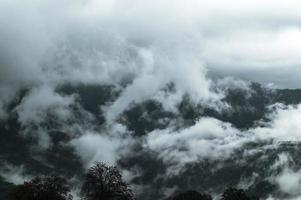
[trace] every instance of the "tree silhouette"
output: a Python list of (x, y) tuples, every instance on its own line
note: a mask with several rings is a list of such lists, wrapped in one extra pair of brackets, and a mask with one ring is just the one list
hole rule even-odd
[(202, 194), (196, 191), (188, 191), (181, 193), (172, 198), (172, 200), (212, 200), (212, 197), (210, 195), (206, 194)]
[(47, 176), (43, 177), (37, 177), (32, 180), (28, 182), (24, 182), (24, 183), (13, 188), (9, 195), (9, 200), (70, 200), (73, 198), (72, 197), (69, 193), (69, 188), (68, 188), (66, 180), (60, 177), (56, 176)]
[(229, 187), (231, 188), (226, 189), (223, 194), (221, 200), (250, 200), (247, 196), (245, 192), (243, 191), (245, 190), (233, 188)]
[(82, 187), (81, 193), (84, 199), (89, 200), (130, 200), (134, 199), (133, 195), (131, 190), (126, 183), (122, 181), (122, 177), (120, 173), (116, 167), (108, 166), (103, 163), (97, 162), (94, 166), (89, 169), (87, 174), (86, 179)]

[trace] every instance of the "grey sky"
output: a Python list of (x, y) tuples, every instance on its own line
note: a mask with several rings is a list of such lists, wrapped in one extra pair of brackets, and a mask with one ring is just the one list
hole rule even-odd
[[(153, 99), (162, 103), (163, 109), (174, 112), (179, 112), (175, 108), (186, 93), (191, 96), (192, 103), (202, 103), (217, 110), (221, 107), (228, 109), (220, 100), (226, 87), (234, 87), (249, 90), (249, 81), (256, 81), (269, 86), (285, 88), (301, 88), (301, 28), (300, 0), (254, 0), (250, 1), (234, 0), (45, 0), (0, 0), (0, 120), (5, 119), (9, 114), (6, 109), (15, 92), (26, 86), (32, 87), (14, 111), (18, 113), (18, 121), (28, 129), (22, 129), (22, 133), (36, 134), (40, 139), (38, 143), (43, 151), (51, 146), (47, 131), (42, 127), (38, 130), (32, 130), (30, 125), (40, 126), (46, 119), (49, 112), (59, 120), (62, 131), (75, 134), (69, 144), (75, 147), (76, 152), (81, 158), (85, 167), (89, 167), (95, 160), (103, 160), (113, 164), (124, 154), (131, 150), (133, 139), (127, 127), (119, 123), (118, 118), (131, 104)], [(291, 140), (300, 140), (301, 105), (294, 107), (280, 107), (270, 116), (271, 120), (266, 127), (258, 127), (243, 131), (235, 128), (230, 124), (211, 118), (200, 118), (194, 126), (177, 131), (172, 123), (163, 130), (154, 130), (143, 138), (143, 148), (156, 152), (170, 161), (178, 161), (177, 165), (193, 162), (206, 156), (221, 157), (228, 155), (247, 141), (256, 141), (268, 139), (281, 140), (289, 135)], [(105, 126), (95, 130), (95, 118), (80, 106), (76, 95), (66, 95), (58, 94), (55, 88), (63, 83), (113, 84), (122, 89), (117, 99), (98, 109), (103, 109), (106, 122)], [(274, 181), (285, 187), (288, 177), (298, 175), (295, 182), (300, 183), (301, 176), (299, 171), (295, 174), (288, 170)], [(166, 92), (162, 89), (172, 82), (176, 92)], [(73, 113), (74, 106), (79, 113)], [(213, 91), (214, 86), (219, 89)]]
[[(0, 17), (1, 33), (0, 46), (1, 68), (0, 83), (45, 81), (78, 80), (86, 82), (93, 81), (97, 82), (121, 79), (122, 74), (140, 74), (143, 67), (139, 60), (139, 50), (146, 50), (153, 54), (155, 49), (163, 52), (169, 57), (180, 55), (189, 59), (197, 59), (206, 67), (210, 74), (233, 76), (265, 83), (272, 83), (280, 87), (299, 87), (301, 40), (301, 34), (300, 27), (301, 15), (298, 9), (300, 2), (295, 0), (279, 1), (272, 0), (245, 2), (234, 0), (219, 1), (215, 0), (207, 1), (188, 0), (184, 2), (177, 0), (153, 1), (122, 0), (58, 1), (42, 1), (32, 0), (28, 2), (1, 0), (0, 5), (1, 12)], [(66, 59), (63, 67), (53, 57), (62, 52), (62, 44), (65, 44), (69, 55), (76, 57), (81, 66), (75, 66)], [(155, 58), (154, 68), (160, 73), (161, 68), (165, 68), (160, 62), (160, 58)], [(176, 71), (184, 65), (180, 65), (171, 69)], [(120, 49), (119, 54), (113, 49)], [(48, 66), (44, 67), (47, 60)], [(37, 75), (32, 77), (32, 73)]]

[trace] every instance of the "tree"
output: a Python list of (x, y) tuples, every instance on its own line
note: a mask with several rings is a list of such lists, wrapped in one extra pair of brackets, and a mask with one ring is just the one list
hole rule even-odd
[(206, 194), (202, 194), (196, 191), (188, 191), (181, 193), (172, 198), (172, 200), (212, 200), (212, 197), (210, 195)]
[(134, 199), (133, 194), (131, 190), (125, 182), (123, 182), (122, 177), (120, 173), (116, 167), (108, 166), (106, 164), (97, 162), (96, 164), (89, 169), (87, 174), (86, 179), (82, 187), (81, 193), (85, 200), (130, 200)]
[(13, 188), (9, 195), (9, 200), (70, 200), (73, 198), (72, 197), (69, 193), (69, 188), (68, 188), (66, 180), (60, 177), (56, 176), (47, 176), (43, 177), (37, 177), (32, 180), (28, 182), (24, 182), (24, 183)]
[(221, 200), (250, 200), (247, 196), (245, 192), (243, 191), (245, 190), (233, 188), (229, 187), (231, 188), (226, 189), (223, 194)]

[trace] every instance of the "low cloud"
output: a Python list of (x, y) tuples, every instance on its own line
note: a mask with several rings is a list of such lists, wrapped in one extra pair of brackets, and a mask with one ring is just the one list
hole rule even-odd
[(301, 185), (301, 172), (299, 171), (295, 171), (291, 169), (287, 168), (285, 168), (276, 178), (275, 180), (276, 182), (279, 186), (281, 191), (287, 193), (291, 195), (299, 195), (301, 194), (299, 189)]
[(70, 141), (70, 145), (74, 146), (76, 151), (82, 160), (86, 168), (91, 166), (97, 161), (101, 161), (107, 163), (111, 165), (116, 165), (116, 161), (123, 155), (125, 155), (128, 151), (129, 146), (132, 142), (130, 138), (126, 129), (121, 125), (116, 124), (108, 130), (99, 133), (95, 132), (86, 132), (81, 136)]
[(186, 163), (193, 162), (204, 159), (226, 159), (234, 150), (240, 148), (245, 142), (252, 141), (245, 134), (245, 136), (238, 130), (233, 127), (229, 123), (225, 123), (213, 118), (201, 118), (195, 125), (186, 129), (175, 131), (171, 129), (161, 130), (162, 131), (157, 130), (150, 133), (146, 138), (145, 147), (158, 152), (160, 157), (168, 163), (178, 163), (182, 165)]
[(271, 120), (271, 122), (266, 123), (264, 127), (259, 127), (252, 130), (260, 139), (272, 139), (276, 142), (284, 142), (289, 141), (287, 142), (295, 141), (300, 142), (301, 136), (300, 132), (301, 132), (300, 120), (301, 118), (301, 106), (300, 104), (295, 106), (286, 106), (279, 104), (280, 105), (276, 105), (276, 108), (274, 112), (273, 112), (268, 116)]
[(8, 182), (15, 184), (21, 184), (25, 181), (27, 181), (31, 179), (33, 177), (25, 173), (25, 167), (23, 166), (16, 166), (9, 164), (5, 163), (7, 164), (1, 166), (0, 171), (0, 175)]
[[(233, 0), (220, 1), (216, 0), (207, 1), (153, 0), (108, 0), (104, 1), (92, 0), (31, 1), (3, 0), (0, 4), (0, 24), (1, 28), (0, 51), (0, 119), (5, 121), (12, 112), (17, 113), (19, 122), (23, 125), (22, 133), (38, 134), (38, 146), (45, 150), (51, 146), (51, 139), (47, 128), (41, 126), (51, 114), (60, 125), (59, 131), (65, 131), (71, 138), (68, 144), (75, 148), (85, 167), (91, 166), (94, 161), (103, 161), (115, 165), (119, 159), (129, 153), (134, 140), (128, 128), (117, 122), (121, 114), (134, 103), (138, 104), (147, 100), (155, 100), (160, 102), (165, 110), (178, 114), (178, 106), (187, 94), (194, 105), (200, 104), (218, 110), (223, 106), (230, 110), (229, 105), (224, 105), (221, 101), (229, 87), (245, 91), (245, 95), (251, 95), (250, 82), (240, 80), (240, 78), (280, 87), (299, 87), (301, 32), (299, 26), (301, 21), (300, 2), (295, 0), (282, 1), (274, 0), (244, 2)], [(174, 123), (163, 129), (156, 129), (141, 138), (143, 148), (153, 151), (165, 162), (179, 168), (204, 158), (217, 159), (227, 158), (235, 149), (239, 149), (247, 142), (272, 140), (276, 142), (283, 141), (299, 141), (301, 137), (300, 115), (301, 105), (295, 106), (276, 106), (274, 111), (267, 116), (269, 122), (260, 122), (260, 127), (253, 127), (247, 130), (239, 130), (229, 123), (207, 117), (200, 118), (190, 127), (174, 127)], [(63, 95), (55, 90), (64, 84), (77, 85), (114, 85), (120, 92), (116, 100), (96, 108), (101, 110), (105, 123), (100, 125), (94, 123), (97, 116), (93, 116), (82, 108), (77, 95)], [(299, 195), (296, 188), (300, 181), (300, 172), (287, 169), (275, 179), (283, 191), (295, 195)], [(14, 99), (20, 90), (26, 88), (28, 91), (17, 107), (8, 113), (9, 103)], [(15, 177), (11, 181), (20, 182), (21, 178)], [(166, 87), (171, 85), (173, 90), (166, 92)], [(23, 170), (14, 169), (19, 175)], [(236, 78), (224, 78), (229, 75)]]
[(55, 93), (54, 89), (48, 86), (40, 86), (40, 87), (32, 89), (24, 98), (20, 104), (16, 109), (16, 111), (18, 114), (18, 119), (22, 125), (26, 125), (31, 123), (35, 124), (39, 124), (45, 120), (46, 116), (50, 113), (54, 115), (59, 121), (66, 121), (71, 116), (70, 106), (75, 103), (74, 97), (70, 96), (62, 96), (57, 93)]

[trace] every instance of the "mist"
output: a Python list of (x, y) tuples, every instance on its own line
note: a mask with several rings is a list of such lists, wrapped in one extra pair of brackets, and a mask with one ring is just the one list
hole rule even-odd
[[(96, 160), (119, 166), (126, 179), (134, 185), (134, 190), (140, 195), (147, 191), (157, 193), (150, 183), (144, 183), (145, 170), (142, 166), (145, 160), (154, 160), (158, 169), (152, 180), (162, 179), (162, 199), (170, 195), (168, 191), (175, 191), (181, 187), (173, 182), (178, 174), (183, 174), (195, 164), (208, 161), (217, 170), (228, 164), (229, 160), (242, 155), (235, 164), (248, 163), (248, 159), (258, 153), (274, 150), (273, 159), (286, 161), (275, 174), (272, 159), (269, 164), (270, 176), (265, 174), (264, 179), (278, 186), (280, 191), (288, 195), (290, 199), (301, 197), (297, 189), (301, 181), (300, 170), (288, 165), (291, 155), (276, 151), (282, 141), (300, 141), (300, 102), (287, 103), (275, 94), (285, 88), (293, 89), (300, 87), (300, 68), (301, 36), (300, 27), (301, 15), (298, 9), (301, 3), (295, 0), (282, 1), (278, 0), (243, 2), (232, 0), (223, 1), (169, 0), (162, 1), (114, 0), (84, 0), (38, 1), (0, 0), (0, 121), (7, 129), (9, 123), (14, 122), (16, 135), (24, 140), (34, 160), (48, 166), (55, 166), (43, 155), (56, 148), (62, 148), (77, 159), (84, 171), (91, 167)], [(0, 175), (10, 182), (19, 183), (34, 174), (29, 173), (31, 167), (21, 162), (7, 163), (0, 170)], [(243, 185), (242, 181), (251, 182), (251, 177), (242, 177), (235, 185)], [(261, 144), (257, 149), (248, 148), (250, 144)], [(220, 186), (212, 187), (219, 194)], [(74, 180), (80, 180), (79, 175), (73, 175)], [(258, 109), (254, 102), (263, 106)], [(130, 159), (138, 162), (131, 165)], [(277, 198), (270, 194), (269, 199)], [(260, 172), (254, 170), (253, 175)], [(64, 139), (54, 139), (60, 136)]]

